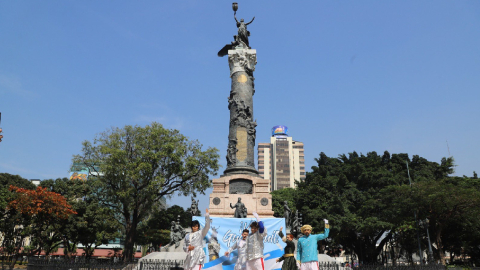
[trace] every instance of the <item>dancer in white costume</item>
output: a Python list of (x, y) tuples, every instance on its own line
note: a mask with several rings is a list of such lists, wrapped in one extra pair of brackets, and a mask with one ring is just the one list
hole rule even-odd
[(264, 245), (263, 238), (267, 235), (267, 231), (263, 223), (256, 212), (252, 212), (257, 221), (250, 224), (251, 232), (247, 238), (247, 255), (246, 270), (264, 270), (264, 260), (263, 262)]
[(203, 250), (203, 240), (207, 233), (210, 227), (210, 221), (208, 209), (206, 209), (205, 220), (205, 226), (200, 232), (200, 225), (197, 220), (193, 220), (191, 224), (192, 232), (186, 235), (183, 249), (187, 254), (184, 265), (184, 270), (200, 270), (202, 267), (204, 262), (205, 254)]
[(236, 249), (238, 250), (238, 257), (235, 265), (234, 270), (245, 270), (246, 268), (246, 259), (247, 261), (246, 254), (246, 240), (249, 233), (248, 229), (244, 229), (242, 233), (242, 237), (231, 247), (229, 249), (226, 253), (225, 251), (225, 256), (227, 256)]

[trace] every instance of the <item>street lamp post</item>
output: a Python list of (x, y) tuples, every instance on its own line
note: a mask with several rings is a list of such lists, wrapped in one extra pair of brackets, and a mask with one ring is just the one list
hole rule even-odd
[[(0, 135), (0, 143), (2, 141), (3, 135)], [(1, 122), (1, 111), (0, 113), (0, 124)], [(0, 128), (0, 133), (2, 133), (2, 128)]]
[(428, 243), (429, 252), (428, 256), (428, 260), (429, 264), (433, 263), (433, 254), (431, 242), (429, 234), (429, 220), (427, 217), (426, 222), (426, 228)]
[[(419, 233), (419, 225), (418, 223), (416, 210), (414, 210), (414, 215), (416, 227), (417, 237), (418, 248), (419, 250), (420, 264), (424, 263), (423, 262), (423, 254), (421, 248), (420, 238)], [(410, 187), (412, 187), (412, 185), (409, 171), (408, 162), (406, 161), (407, 170), (409, 182), (410, 183)]]

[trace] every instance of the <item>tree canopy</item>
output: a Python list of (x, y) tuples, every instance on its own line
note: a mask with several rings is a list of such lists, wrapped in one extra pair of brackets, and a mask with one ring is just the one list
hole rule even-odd
[(0, 211), (4, 211), (6, 208), (8, 203), (11, 199), (11, 195), (12, 195), (11, 191), (9, 191), (9, 187), (12, 186), (29, 189), (35, 189), (35, 185), (33, 184), (28, 180), (18, 175), (14, 175), (7, 173), (0, 173)]
[(113, 210), (106, 206), (102, 205), (96, 195), (97, 184), (93, 181), (85, 181), (78, 179), (59, 178), (55, 180), (51, 179), (42, 181), (41, 186), (58, 193), (66, 197), (68, 202), (77, 213), (76, 215), (72, 215), (67, 219), (58, 224), (62, 232), (59, 241), (63, 243), (65, 256), (69, 256), (75, 254), (78, 244), (82, 245), (87, 258), (93, 255), (94, 249), (98, 246), (120, 237), (120, 225), (115, 218)]
[[(336, 158), (328, 157), (323, 153), (316, 159), (317, 165), (312, 167), (312, 171), (308, 172), (304, 182), (299, 182), (296, 190), (276, 191), (272, 193), (276, 215), (283, 215), (283, 210), (277, 202), (289, 199), (304, 216), (303, 223), (312, 225), (317, 233), (324, 227), (323, 218), (329, 219), (331, 226), (330, 234), (331, 242), (328, 246), (342, 246), (348, 253), (355, 254), (359, 261), (366, 263), (377, 262), (378, 258), (386, 259), (382, 251), (385, 245), (398, 245), (396, 250), (400, 250), (400, 255), (411, 261), (413, 253), (418, 253), (415, 218), (420, 221), (429, 220), (430, 235), (436, 246), (435, 257), (441, 260), (449, 237), (444, 231), (455, 226), (461, 231), (466, 229), (462, 222), (467, 222), (476, 229), (480, 224), (475, 218), (480, 210), (478, 180), (463, 177), (450, 177), (454, 167), (453, 158), (443, 158), (440, 163), (429, 161), (417, 155), (411, 158), (406, 154), (391, 154), (386, 151), (381, 155), (371, 151), (365, 155), (354, 152), (340, 155)], [(426, 224), (418, 230), (421, 237), (421, 246), (425, 249), (427, 244), (425, 229)], [(453, 246), (465, 245), (466, 238), (458, 243), (449, 242), (449, 251), (453, 250)], [(463, 236), (455, 234), (457, 240)]]
[(21, 243), (28, 237), (30, 237), (31, 243), (30, 247), (27, 249), (30, 255), (43, 250), (48, 254), (53, 250), (58, 247), (59, 241), (57, 240), (62, 233), (60, 224), (76, 213), (67, 202), (66, 198), (59, 194), (48, 190), (39, 186), (34, 190), (12, 186), (10, 186), (10, 191), (16, 193), (9, 202), (6, 208), (7, 215), (5, 221), (10, 222), (2, 224), (3, 235), (2, 248), (15, 258), (10, 266), (12, 270), (16, 259), (21, 254)]
[(126, 260), (132, 259), (138, 224), (146, 219), (158, 204), (161, 198), (175, 194), (182, 195), (202, 193), (210, 186), (209, 176), (216, 173), (218, 169), (218, 150), (212, 147), (202, 151), (202, 146), (198, 141), (190, 140), (176, 130), (165, 129), (161, 124), (155, 122), (144, 127), (136, 126), (126, 126), (122, 128), (113, 128), (96, 136), (92, 142), (88, 141), (83, 142), (82, 154), (74, 156), (73, 163), (84, 164), (90, 171), (90, 179), (98, 179), (98, 198), (112, 209), (123, 226), (126, 235), (125, 248), (123, 255)]

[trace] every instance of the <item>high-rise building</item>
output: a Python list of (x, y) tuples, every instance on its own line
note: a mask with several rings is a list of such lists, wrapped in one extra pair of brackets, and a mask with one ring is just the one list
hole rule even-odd
[(272, 136), (269, 143), (258, 143), (258, 170), (262, 178), (270, 180), (270, 190), (272, 191), (288, 187), (295, 188), (295, 180), (300, 181), (304, 181), (305, 177), (304, 143), (296, 141), (287, 135), (288, 129), (286, 126), (279, 125), (272, 128)]

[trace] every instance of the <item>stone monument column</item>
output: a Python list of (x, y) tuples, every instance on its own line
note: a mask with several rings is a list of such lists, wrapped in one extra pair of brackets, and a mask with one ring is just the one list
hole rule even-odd
[(251, 24), (255, 17), (247, 24), (242, 18), (239, 22), (235, 15), (238, 8), (237, 3), (233, 3), (234, 16), (238, 30), (238, 35), (234, 36), (235, 41), (224, 46), (218, 53), (219, 58), (228, 55), (228, 61), (230, 70), (231, 88), (228, 98), (228, 107), (230, 114), (227, 154), (227, 167), (220, 178), (212, 180), (213, 190), (210, 196), (209, 214), (213, 217), (251, 217), (254, 211), (262, 217), (273, 217), (272, 204), (272, 196), (269, 189), (269, 180), (260, 178), (254, 162), (254, 152), (257, 124), (253, 117), (254, 78), (253, 74), (256, 63), (256, 50), (250, 48), (248, 38), (251, 34), (247, 29), (247, 25)]
[(257, 122), (253, 120), (253, 96), (255, 91), (254, 86), (254, 78), (253, 73), (256, 63), (256, 50), (243, 47), (244, 46), (238, 46), (228, 51), (228, 60), (230, 69), (231, 85), (231, 90), (228, 99), (228, 107), (230, 111), (230, 117), (227, 156), (227, 168), (224, 173), (225, 175), (238, 174), (245, 174), (258, 175), (258, 171), (255, 169), (254, 156), (254, 152)]

